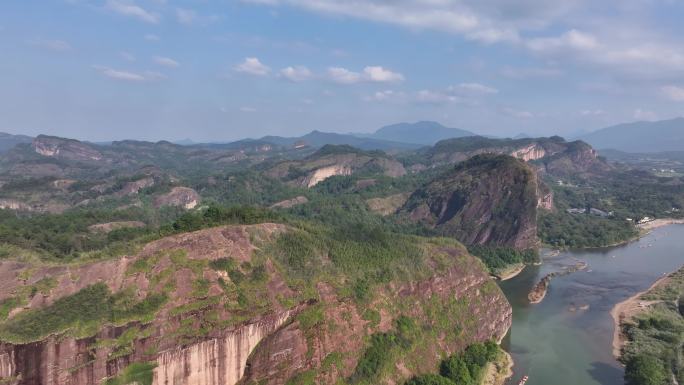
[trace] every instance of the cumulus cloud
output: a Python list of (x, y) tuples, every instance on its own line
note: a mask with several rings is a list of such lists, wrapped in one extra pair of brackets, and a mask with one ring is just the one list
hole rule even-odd
[(599, 48), (599, 43), (596, 37), (591, 34), (576, 30), (577, 29), (572, 29), (559, 36), (555, 37), (534, 38), (527, 41), (527, 45), (532, 51), (545, 52), (559, 52), (557, 51), (565, 52), (568, 50), (583, 50), (585, 51)]
[(154, 57), (154, 61), (159, 65), (169, 68), (176, 68), (180, 66), (180, 63), (175, 60), (172, 59), (167, 57), (162, 57), (156, 56), (158, 57)]
[(495, 88), (478, 83), (472, 82), (468, 83), (462, 83), (446, 87), (445, 89), (435, 90), (424, 89), (417, 92), (414, 98), (419, 103), (439, 104), (450, 103), (455, 103), (473, 105), (479, 104), (485, 98), (489, 95), (497, 94), (499, 91)]
[(106, 8), (118, 14), (128, 17), (134, 18), (144, 22), (155, 24), (159, 22), (161, 18), (158, 14), (150, 12), (132, 2), (126, 2), (119, 0), (107, 0), (106, 4)]
[(364, 68), (363, 73), (365, 79), (372, 82), (400, 82), (404, 80), (404, 76), (399, 73), (391, 71), (380, 66), (368, 66)]
[[(550, 2), (546, 0), (522, 0), (513, 2), (504, 0), (245, 0), (241, 1), (273, 6), (292, 6), (322, 14), (337, 15), (397, 25), (414, 30), (430, 29), (442, 31), (487, 44), (504, 43), (540, 56), (578, 65), (598, 67), (611, 73), (631, 77), (671, 78), (675, 75), (680, 78), (684, 77), (684, 47), (680, 39), (668, 37), (659, 33), (657, 28), (648, 26), (648, 19), (667, 1), (638, 0), (625, 0), (618, 2), (610, 2), (610, 6), (599, 7), (585, 0), (566, 0)], [(542, 77), (559, 75), (556, 71), (543, 70), (522, 72), (506, 71), (507, 75), (514, 78)]]
[(406, 99), (406, 95), (404, 92), (391, 90), (385, 90), (381, 91), (378, 91), (370, 95), (361, 98), (365, 101), (383, 102), (388, 101), (402, 101)]
[(501, 75), (507, 78), (525, 80), (523, 79), (546, 78), (561, 76), (564, 72), (559, 69), (555, 68), (535, 67), (522, 67), (516, 68), (507, 66), (500, 70)]
[(256, 76), (264, 76), (268, 75), (271, 71), (270, 67), (267, 66), (260, 62), (259, 58), (253, 57), (246, 57), (243, 62), (234, 67), (234, 70), (238, 72), (245, 73)]
[(421, 103), (435, 104), (450, 103), (461, 102), (462, 98), (448, 93), (443, 91), (437, 91), (424, 89), (417, 92), (416, 95), (416, 100)]
[(299, 82), (311, 79), (313, 77), (313, 73), (305, 66), (291, 66), (281, 69), (280, 74), (284, 78), (294, 82)]
[(49, 50), (59, 52), (63, 52), (68, 51), (72, 49), (71, 45), (65, 41), (61, 40), (53, 39), (36, 39), (28, 42), (32, 45), (43, 48)]
[(463, 34), (466, 38), (490, 43), (505, 40), (515, 42), (518, 38), (518, 33), (514, 28), (503, 26), (485, 17), (475, 8), (463, 1), (441, 0), (408, 0), (396, 1), (370, 0), (243, 0), (248, 2), (271, 5), (285, 4), (303, 8), (311, 11), (328, 14), (340, 15), (380, 22), (394, 24), (414, 29), (432, 29), (445, 31), (451, 33)]
[(113, 79), (118, 80), (130, 82), (142, 82), (158, 80), (164, 78), (164, 75), (154, 72), (149, 71), (142, 73), (114, 69), (109, 67), (99, 66), (94, 66), (94, 69), (98, 70), (103, 76)]
[(341, 84), (352, 84), (357, 83), (362, 80), (361, 74), (349, 70), (345, 68), (339, 67), (330, 67), (327, 72), (330, 79), (334, 82)]
[(479, 95), (496, 94), (499, 92), (497, 89), (478, 83), (462, 83), (455, 86), (451, 86), (447, 89), (454, 93), (460, 94), (473, 95)]
[(671, 85), (661, 87), (662, 92), (668, 99), (679, 102), (684, 102), (684, 88), (672, 85)]
[(393, 83), (404, 81), (404, 76), (400, 73), (392, 71), (381, 66), (367, 66), (360, 72), (352, 71), (342, 67), (330, 67), (327, 72), (329, 80), (341, 84), (353, 84), (362, 82)]

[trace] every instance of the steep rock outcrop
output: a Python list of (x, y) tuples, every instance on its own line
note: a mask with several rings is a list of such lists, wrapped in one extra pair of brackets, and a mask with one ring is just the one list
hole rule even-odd
[(460, 164), (450, 171), (436, 178), (412, 194), (402, 209), (403, 215), (413, 221), (422, 222), (467, 244), (499, 246), (507, 246), (522, 249), (538, 247), (536, 210), (540, 200), (538, 196), (538, 182), (536, 174), (527, 164), (522, 161), (506, 155), (494, 155), (488, 154), (475, 156)]
[(43, 156), (78, 161), (98, 161), (102, 160), (102, 154), (92, 146), (76, 140), (44, 135), (40, 135), (33, 140), (32, 145), (35, 152)]
[[(500, 340), (505, 336), (512, 323), (512, 309), (496, 285), (479, 263), (453, 266), (425, 280), (396, 285), (382, 291), (378, 304), (390, 304), (408, 309), (405, 314), (411, 316), (427, 328), (438, 330), (437, 320), (431, 317), (435, 311), (447, 314), (453, 324), (461, 328), (464, 338), (451, 339), (443, 335), (436, 339), (425, 351), (418, 349), (412, 361), (413, 374), (432, 372), (437, 364), (439, 355), (461, 351), (474, 342), (482, 342), (492, 339)], [(378, 326), (373, 326), (360, 309), (347, 299), (341, 298), (325, 285), (319, 285), (319, 294), (325, 306), (323, 322), (312, 330), (303, 330), (297, 321), (279, 330), (264, 340), (260, 346), (250, 357), (242, 384), (284, 385), (294, 373), (308, 371), (318, 372), (317, 380), (324, 384), (335, 384), (339, 378), (348, 378), (352, 375), (366, 345), (363, 338), (369, 331), (386, 332), (391, 328), (391, 316), (385, 312)], [(438, 247), (430, 250), (436, 254), (448, 255), (453, 258), (464, 257), (464, 251), (445, 247)], [(396, 372), (380, 383), (400, 383), (406, 380), (406, 373)], [(321, 369), (325, 362), (332, 354), (340, 358), (340, 364)], [(449, 305), (455, 302), (465, 304), (457, 313)], [(395, 364), (400, 367), (406, 367), (405, 362), (401, 360)]]
[(330, 177), (340, 175), (344, 176), (351, 175), (352, 171), (351, 167), (345, 165), (337, 164), (335, 165), (327, 166), (316, 169), (311, 172), (305, 179), (303, 183), (305, 186), (310, 188)]
[(599, 174), (613, 169), (607, 162), (599, 157), (596, 151), (587, 144), (581, 141), (566, 142), (563, 138), (555, 136), (548, 138), (497, 139), (481, 137), (470, 137), (444, 140), (437, 143), (434, 147), (424, 150), (423, 154), (425, 162), (434, 166), (461, 162), (479, 154), (492, 154), (509, 155), (532, 164), (540, 171), (556, 176)]
[(569, 176), (573, 177), (591, 175), (599, 175), (614, 169), (607, 162), (598, 156), (598, 152), (589, 145), (580, 141), (575, 141), (567, 144), (566, 150), (544, 159), (541, 161), (540, 170), (551, 175), (565, 177)]
[(174, 187), (170, 192), (155, 198), (154, 203), (154, 207), (169, 206), (175, 206), (182, 207), (186, 209), (190, 209), (194, 208), (199, 204), (200, 198), (199, 194), (193, 189), (186, 187)]
[[(387, 381), (398, 383), (412, 374), (431, 372), (442, 354), (459, 351), (474, 342), (503, 338), (511, 324), (511, 307), (482, 264), (456, 242), (418, 240), (424, 260), (421, 274), (410, 280), (394, 280), (378, 287), (370, 303), (361, 305), (328, 282), (320, 281), (314, 287), (316, 294), (303, 301), (298, 284), (287, 285), (283, 269), (267, 250), (278, 245), (278, 237), (293, 230), (276, 223), (248, 226), (229, 226), (176, 235), (149, 243), (133, 256), (78, 265), (50, 266), (5, 260), (0, 263), (0, 300), (25, 292), (24, 288), (52, 279), (54, 284), (33, 298), (19, 314), (43, 308), (99, 282), (104, 282), (112, 293), (133, 292), (132, 302), (163, 290), (168, 297), (151, 319), (131, 321), (121, 325), (103, 324), (93, 336), (76, 337), (68, 332), (45, 336), (32, 341), (0, 343), (0, 374), (12, 385), (79, 385), (100, 384), (105, 379), (119, 376), (134, 363), (149, 365), (153, 385), (233, 385), (237, 383), (284, 384), (294, 376), (305, 372), (314, 373), (317, 383), (332, 384), (352, 374), (371, 333), (388, 331), (398, 315), (408, 315), (425, 328), (438, 331), (435, 338), (406, 357), (420, 363), (410, 371), (391, 373)], [(243, 307), (235, 290), (253, 290), (253, 305)], [(364, 315), (367, 308), (380, 308), (380, 321), (375, 325)], [(330, 356), (340, 357), (337, 365), (324, 364)], [(0, 336), (11, 336), (0, 322)], [(316, 315), (312, 324), (311, 316), (299, 318), (305, 312)], [(237, 286), (241, 280), (249, 280), (249, 286)]]
[(285, 180), (292, 184), (308, 187), (312, 187), (326, 179), (335, 175), (370, 174), (384, 175), (394, 177), (405, 175), (406, 171), (401, 163), (378, 151), (364, 151), (348, 146), (341, 146), (327, 145), (303, 160), (282, 162), (267, 170), (266, 174), (272, 177)]
[[(126, 182), (122, 187), (122, 188), (114, 193), (115, 196), (120, 197), (129, 196), (139, 194), (140, 190), (154, 186), (156, 180), (152, 177), (145, 177), (140, 179), (132, 181)], [(93, 189), (94, 189), (100, 186), (94, 186)]]

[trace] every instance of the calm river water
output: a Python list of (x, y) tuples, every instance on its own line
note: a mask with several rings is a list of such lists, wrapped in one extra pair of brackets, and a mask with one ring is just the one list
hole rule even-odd
[[(515, 362), (514, 375), (508, 384), (516, 384), (525, 373), (530, 377), (526, 385), (623, 385), (623, 369), (612, 356), (613, 322), (609, 312), (614, 305), (647, 288), (662, 275), (678, 269), (684, 262), (684, 225), (673, 225), (655, 230), (647, 236), (624, 246), (610, 248), (564, 252), (554, 257), (545, 257), (543, 265), (528, 268), (517, 277), (500, 284), (513, 307), (513, 324), (510, 332), (502, 344), (512, 355)], [(536, 305), (530, 305), (526, 297), (529, 291), (541, 277), (550, 272), (561, 270), (564, 266), (573, 265), (579, 260), (586, 261), (589, 269), (568, 275), (554, 278), (543, 302)]]

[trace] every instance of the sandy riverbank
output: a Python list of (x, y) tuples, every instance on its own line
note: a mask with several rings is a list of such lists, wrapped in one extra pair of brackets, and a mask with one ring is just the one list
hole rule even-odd
[(634, 295), (626, 300), (615, 305), (610, 312), (614, 322), (613, 344), (613, 355), (617, 358), (619, 358), (622, 348), (627, 341), (626, 337), (623, 335), (621, 325), (647, 309), (651, 305), (661, 301), (646, 301), (640, 300), (641, 296), (657, 287), (658, 286), (667, 284), (670, 278), (669, 274), (660, 278), (647, 289)]
[(684, 219), (665, 218), (661, 219), (658, 219), (642, 224), (636, 226), (641, 229), (646, 231), (650, 231), (658, 228), (674, 224), (684, 224)]

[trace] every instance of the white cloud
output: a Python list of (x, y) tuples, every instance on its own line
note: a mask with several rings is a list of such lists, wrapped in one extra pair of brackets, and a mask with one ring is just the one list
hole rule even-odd
[(447, 89), (454, 93), (473, 95), (479, 95), (496, 94), (499, 92), (497, 89), (478, 83), (462, 83), (455, 86), (451, 86)]
[(570, 49), (583, 51), (596, 49), (600, 46), (596, 37), (591, 34), (572, 29), (557, 37), (534, 38), (527, 41), (527, 46), (533, 51), (542, 52), (546, 52), (550, 51), (554, 52), (561, 51), (566, 51)]
[(147, 72), (141, 73), (114, 69), (109, 67), (99, 66), (92, 67), (100, 72), (104, 76), (112, 79), (131, 82), (142, 82), (158, 80), (164, 78), (164, 75), (160, 74), (156, 72)]
[(364, 68), (363, 73), (365, 79), (372, 82), (400, 82), (404, 80), (404, 77), (401, 73), (393, 72), (380, 66), (368, 66)]
[(460, 34), (471, 40), (477, 40), (489, 43), (506, 40), (515, 42), (518, 38), (518, 33), (514, 28), (506, 27), (485, 18), (473, 7), (462, 1), (438, 0), (409, 0), (395, 1), (373, 0), (357, 1), (327, 0), (242, 0), (247, 2), (270, 5), (286, 4), (321, 13), (339, 15), (398, 25), (413, 29), (431, 29)]
[(154, 57), (154, 61), (159, 65), (169, 68), (176, 68), (180, 66), (180, 63), (170, 58), (166, 57), (162, 57), (156, 56), (158, 57)]
[(353, 84), (363, 82), (390, 83), (394, 83), (403, 81), (405, 77), (401, 74), (387, 69), (381, 66), (366, 66), (362, 72), (355, 72), (342, 67), (332, 67), (328, 68), (328, 78), (332, 81), (341, 84)]
[(280, 75), (285, 78), (291, 81), (295, 82), (299, 82), (311, 79), (313, 77), (313, 73), (305, 66), (291, 66), (284, 68), (280, 71)]
[(416, 100), (421, 103), (437, 104), (448, 103), (461, 102), (462, 100), (460, 97), (446, 93), (447, 92), (428, 90), (419, 90), (416, 95)]
[(515, 109), (510, 107), (506, 107), (502, 109), (503, 113), (509, 116), (520, 119), (530, 119), (536, 116), (531, 112), (523, 110)]
[(406, 95), (404, 92), (391, 90), (385, 90), (381, 91), (377, 91), (371, 95), (361, 98), (365, 101), (383, 102), (390, 101), (403, 101), (406, 99)]
[(525, 80), (523, 79), (543, 78), (556, 77), (561, 75), (564, 73), (559, 69), (555, 68), (533, 67), (523, 67), (519, 68), (509, 67), (504, 67), (500, 72), (502, 76), (512, 79), (518, 79)]
[(239, 108), (240, 111), (246, 113), (253, 113), (258, 111), (256, 108), (247, 106), (243, 106)]
[(145, 40), (150, 41), (159, 41), (160, 39), (160, 37), (156, 35), (152, 34), (146, 34), (144, 37)]
[(654, 112), (652, 111), (639, 108), (638, 108), (634, 110), (633, 114), (633, 118), (637, 120), (646, 121), (653, 121), (658, 119), (658, 115)]
[(178, 8), (176, 10), (176, 16), (177, 20), (180, 24), (187, 25), (191, 25), (195, 22), (197, 18), (197, 14), (194, 10)]
[(254, 57), (247, 57), (243, 62), (234, 67), (234, 70), (238, 72), (245, 73), (256, 76), (265, 76), (269, 74), (271, 70), (269, 67), (261, 63), (258, 58)]
[(661, 90), (666, 97), (671, 100), (679, 102), (684, 102), (684, 88), (672, 85), (667, 85), (669, 86), (665, 86), (661, 87)]
[(497, 89), (478, 83), (462, 83), (450, 86), (442, 90), (432, 90), (426, 89), (418, 91), (415, 95), (414, 100), (420, 103), (438, 104), (449, 103), (456, 103), (468, 105), (476, 105), (481, 103), (482, 99), (489, 95), (497, 94), (499, 92)]
[(334, 82), (341, 84), (352, 84), (357, 83), (362, 80), (361, 74), (349, 70), (345, 68), (339, 67), (330, 67), (327, 72), (330, 79)]
[(139, 6), (132, 2), (126, 2), (119, 0), (107, 0), (106, 4), (106, 8), (114, 12), (124, 16), (135, 18), (141, 21), (154, 24), (159, 23), (160, 19), (161, 19), (159, 15), (148, 11)]
[(39, 39), (35, 39), (28, 42), (32, 45), (46, 49), (58, 52), (63, 52), (68, 51), (72, 49), (71, 45), (65, 41), (61, 40)]
[[(499, 42), (548, 58), (556, 59), (564, 65), (578, 65), (599, 68), (613, 75), (643, 78), (684, 78), (684, 45), (674, 32), (667, 35), (668, 25), (661, 28), (655, 15), (665, 7), (673, 7), (674, 0), (633, 0), (611, 1), (606, 5), (584, 0), (561, 0), (557, 1), (539, 0), (366, 0), (241, 0), (245, 2), (274, 6), (293, 6), (321, 14), (341, 16), (397, 25), (413, 30), (429, 29), (442, 31), (487, 44)], [(515, 78), (558, 76), (558, 70), (526, 71), (519, 72), (508, 70), (504, 75)]]

